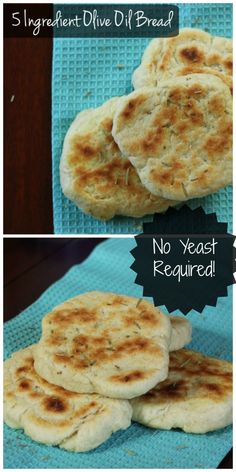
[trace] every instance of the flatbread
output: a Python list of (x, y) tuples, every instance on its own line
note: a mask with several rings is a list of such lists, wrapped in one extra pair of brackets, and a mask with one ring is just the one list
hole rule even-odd
[(221, 80), (211, 75), (193, 74), (188, 76), (179, 77), (163, 82), (156, 88), (145, 88), (137, 90), (121, 100), (114, 117), (112, 134), (122, 152), (136, 168), (143, 184), (151, 193), (165, 198), (183, 201), (193, 198), (207, 195), (216, 191), (232, 182), (232, 98), (228, 88)]
[(133, 85), (135, 89), (146, 86), (156, 87), (161, 81), (174, 77), (183, 76), (194, 73), (211, 74), (220, 78), (232, 91), (232, 69), (233, 63), (232, 44), (232, 40), (227, 38), (212, 36), (208, 33), (199, 29), (186, 28), (180, 30), (178, 36), (170, 38), (161, 38), (153, 39), (146, 48), (142, 58), (141, 64), (135, 71), (132, 78)]
[(68, 391), (47, 382), (37, 375), (34, 369), (32, 353), (32, 346), (12, 354), (14, 355), (4, 363), (4, 420), (11, 428), (23, 428), (26, 435), (38, 442), (50, 445), (57, 445), (66, 450), (79, 452), (88, 451), (97, 447), (109, 438), (113, 432), (129, 427), (131, 420), (132, 409), (128, 401), (111, 399), (94, 394), (80, 394)]
[(111, 134), (114, 113), (120, 98), (113, 98), (99, 107), (80, 112), (71, 125), (66, 135), (64, 143), (60, 166), (60, 175), (62, 189), (66, 197), (73, 201), (83, 211), (99, 219), (107, 220), (119, 215), (138, 217), (156, 212), (163, 212), (171, 205), (176, 203), (153, 195), (142, 185), (139, 176), (129, 160), (122, 156), (120, 151)]
[(192, 327), (190, 322), (185, 318), (178, 316), (170, 316), (171, 326), (172, 330), (171, 335), (171, 340), (170, 344), (169, 349), (170, 352), (178, 350), (182, 348), (191, 342), (192, 336)]
[(129, 399), (146, 392), (158, 382), (165, 379), (168, 373), (169, 349), (171, 330), (170, 320), (150, 303), (144, 300), (117, 294), (98, 292), (88, 292), (63, 303), (57, 307), (50, 313), (44, 317), (42, 324), (42, 336), (34, 351), (35, 367), (37, 373), (50, 382), (76, 392), (99, 393), (108, 397)]
[(219, 359), (208, 357), (198, 352), (183, 349), (174, 352), (170, 354), (169, 374), (167, 379), (159, 384), (148, 393), (131, 401), (133, 409), (133, 420), (141, 423), (149, 427), (163, 429), (180, 428), (188, 433), (204, 433), (225, 427), (232, 423), (232, 366), (229, 362)]

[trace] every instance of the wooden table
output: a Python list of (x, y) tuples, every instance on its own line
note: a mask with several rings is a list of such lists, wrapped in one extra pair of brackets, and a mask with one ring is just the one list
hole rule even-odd
[(5, 238), (4, 245), (4, 321), (8, 320), (15, 316), (36, 300), (41, 294), (45, 290), (54, 282), (63, 276), (70, 267), (83, 261), (99, 243), (106, 238), (26, 238)]
[[(82, 262), (89, 255), (96, 245), (100, 243), (105, 238), (81, 238), (77, 239), (69, 238), (20, 238), (16, 239), (8, 238), (4, 242), (4, 266), (5, 270), (4, 284), (5, 320), (11, 319), (35, 301), (47, 287), (63, 276), (63, 275), (72, 265)], [(232, 469), (232, 451), (230, 451), (218, 467)]]
[(36, 234), (53, 233), (52, 200), (51, 151), (51, 84), (52, 42), (51, 38), (7, 38), (4, 42), (4, 234)]

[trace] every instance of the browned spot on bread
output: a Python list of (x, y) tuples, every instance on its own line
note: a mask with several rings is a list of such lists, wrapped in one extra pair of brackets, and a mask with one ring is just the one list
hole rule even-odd
[(140, 320), (150, 326), (154, 326), (152, 327), (159, 325), (159, 319), (151, 311), (145, 310), (146, 311), (141, 311), (140, 316)]
[(54, 362), (58, 364), (69, 364), (71, 361), (71, 357), (66, 355), (61, 355), (59, 352), (57, 355), (56, 353), (53, 357)]
[[(159, 385), (161, 385), (160, 390), (162, 396), (166, 399), (168, 398), (176, 400), (182, 400), (185, 396), (187, 392), (187, 384), (185, 380), (179, 380), (179, 381), (171, 383), (167, 382), (169, 381), (164, 381), (164, 382)], [(158, 385), (157, 387), (157, 392), (159, 392)]]
[(153, 181), (158, 183), (163, 184), (169, 183), (171, 185), (173, 184), (174, 180), (175, 177), (178, 176), (178, 181), (182, 176), (184, 179), (185, 175), (185, 171), (183, 166), (182, 163), (173, 158), (172, 161), (170, 158), (169, 163), (169, 168), (166, 170), (157, 170), (153, 169), (151, 172), (151, 176)]
[(97, 147), (93, 146), (92, 145), (83, 143), (77, 142), (76, 146), (76, 150), (80, 153), (85, 157), (90, 158), (90, 157), (94, 157), (97, 153), (98, 152)]
[(86, 323), (88, 322), (92, 322), (96, 321), (96, 313), (93, 311), (88, 310), (84, 308), (80, 309), (78, 309), (75, 311), (76, 319), (79, 323), (82, 322)]
[(110, 133), (106, 135), (105, 139), (106, 143), (112, 144), (110, 143), (114, 142), (112, 135)]
[(56, 397), (48, 397), (43, 400), (43, 403), (45, 410), (57, 413), (61, 413), (67, 410), (68, 408), (68, 407), (66, 403), (63, 399)]
[(188, 63), (200, 63), (203, 61), (204, 57), (204, 55), (202, 51), (195, 46), (191, 46), (193, 47), (186, 47), (181, 50), (180, 50), (179, 54), (183, 61), (187, 62)]
[(233, 68), (233, 64), (232, 60), (225, 60), (223, 63), (226, 69), (228, 69), (231, 73)]
[(203, 387), (206, 391), (210, 392), (211, 395), (220, 396), (225, 393), (225, 388), (220, 385), (221, 384), (211, 383), (205, 383), (203, 386)]
[(175, 88), (171, 89), (168, 96), (168, 100), (170, 100), (177, 103), (181, 100), (183, 96), (183, 92), (182, 87), (176, 86)]
[(93, 337), (92, 342), (92, 343), (94, 346), (99, 345), (97, 346), (103, 345), (108, 342), (108, 338), (104, 337), (96, 336), (98, 337)]
[(232, 127), (230, 123), (228, 126), (225, 126), (221, 128), (223, 129), (219, 129), (219, 134), (211, 136), (207, 139), (203, 147), (206, 151), (207, 152), (209, 157), (213, 159), (215, 155), (221, 153), (231, 145), (232, 133)]
[(108, 118), (106, 119), (103, 121), (102, 120), (101, 127), (104, 129), (108, 132), (111, 132), (113, 124), (113, 120)]
[[(167, 99), (171, 101), (171, 105), (175, 104), (179, 105), (180, 100), (184, 107), (184, 112), (185, 114), (187, 109), (200, 113), (200, 110), (198, 106), (197, 100), (202, 97), (206, 95), (206, 90), (199, 84), (195, 84), (186, 88), (181, 86), (177, 86), (170, 91)], [(176, 114), (181, 115), (184, 113), (180, 110), (181, 109), (174, 107), (172, 115), (173, 113), (176, 118)]]
[(51, 387), (56, 397), (63, 397), (65, 396), (69, 398), (72, 397), (76, 397), (77, 393), (67, 390), (66, 390), (62, 387), (56, 385), (50, 384)]
[(56, 325), (67, 325), (69, 322), (70, 324), (71, 316), (67, 316), (72, 314), (70, 310), (65, 310), (63, 311), (56, 311), (51, 314), (47, 319), (47, 323), (49, 320), (51, 321)]
[(144, 96), (140, 95), (132, 99), (130, 99), (123, 111), (122, 114), (123, 119), (130, 119), (135, 113), (138, 108), (146, 99)]
[(158, 354), (159, 350), (153, 343), (150, 339), (144, 338), (139, 337), (141, 338), (136, 337), (138, 338), (128, 339), (116, 346), (116, 353), (119, 354), (123, 354), (128, 353), (130, 354), (141, 351), (147, 353), (154, 353)]
[[(201, 97), (205, 95), (206, 95), (207, 92), (205, 88), (199, 84), (195, 84), (188, 88), (188, 90), (186, 92), (187, 95), (196, 98)], [(192, 105), (194, 105), (194, 102), (192, 102)]]
[(15, 398), (15, 393), (11, 391), (7, 391), (4, 393), (5, 397), (6, 397), (10, 399), (13, 398)]
[(27, 380), (22, 380), (19, 384), (19, 389), (23, 391), (31, 389), (31, 382)]
[(58, 346), (62, 344), (65, 339), (65, 337), (60, 335), (55, 334), (51, 334), (45, 341), (45, 343), (50, 346)]
[[(195, 73), (206, 73), (206, 68), (196, 65), (191, 65), (189, 66), (185, 66), (180, 69), (176, 70), (177, 76), (183, 76)], [(211, 73), (214, 75), (218, 75), (217, 71), (213, 71), (211, 68)], [(220, 73), (219, 74), (220, 76)]]
[[(231, 392), (232, 388), (232, 367), (229, 363), (212, 358), (209, 358), (197, 352), (182, 349), (170, 354), (169, 373), (169, 378), (165, 381), (158, 384), (152, 392), (152, 397), (156, 396), (160, 402), (160, 398), (164, 402), (168, 391), (172, 389), (171, 384), (175, 387), (175, 392), (188, 398), (196, 397), (200, 396), (201, 398), (208, 397), (216, 401)], [(183, 382), (186, 382), (187, 391), (185, 393), (183, 387)]]
[(111, 362), (115, 359), (122, 357), (123, 354), (123, 350), (118, 348), (120, 346), (116, 346), (111, 343), (105, 342), (104, 345), (99, 346), (101, 347), (96, 347), (96, 346), (91, 350), (90, 354), (91, 362), (96, 361), (96, 367), (99, 363), (102, 364), (103, 362), (107, 362), (111, 361)]
[(98, 405), (95, 401), (91, 401), (90, 403), (83, 406), (76, 411), (75, 410), (74, 417), (79, 418), (84, 417), (91, 413), (91, 410), (98, 406)]
[(93, 136), (91, 134), (87, 134), (80, 137), (75, 141), (70, 155), (68, 159), (70, 165), (74, 166), (75, 165), (79, 163), (81, 159), (85, 159), (91, 161), (99, 152), (99, 147), (93, 144), (92, 143)]
[[(36, 424), (38, 426), (43, 426), (45, 429), (50, 430), (51, 430), (51, 434), (53, 435), (55, 430), (55, 422), (53, 421), (49, 421), (49, 418), (45, 419), (39, 416), (35, 417), (34, 413), (32, 413), (34, 424)], [(60, 420), (57, 419), (56, 424), (57, 428), (67, 428), (68, 426), (68, 419), (64, 419)]]
[(188, 132), (189, 126), (189, 122), (185, 120), (183, 121), (181, 121), (175, 125), (177, 126), (175, 127), (179, 135), (184, 134), (187, 130)]
[(40, 398), (44, 396), (44, 394), (39, 392), (34, 391), (30, 393), (29, 392), (29, 397), (34, 398), (32, 399)]
[(76, 369), (80, 370), (78, 369), (87, 369), (90, 365), (89, 361), (88, 360), (80, 359), (75, 359), (77, 360), (73, 360), (73, 365)]
[(146, 401), (155, 402), (161, 402), (176, 401), (180, 401), (186, 398), (188, 388), (186, 380), (171, 381), (168, 379), (159, 384), (154, 388), (141, 397)]
[(32, 356), (27, 357), (25, 358), (25, 362), (26, 362), (31, 365), (35, 364), (34, 363), (34, 360)]
[[(115, 154), (120, 153), (120, 150), (117, 144), (113, 139), (112, 137), (111, 142), (111, 151)], [(109, 135), (109, 141), (111, 136), (112, 135)]]
[(30, 369), (30, 367), (28, 366), (23, 366), (21, 367), (20, 367), (16, 369), (16, 373), (17, 375), (28, 372)]
[(215, 95), (209, 99), (208, 104), (208, 109), (210, 113), (221, 116), (223, 115), (225, 107), (225, 105), (223, 97), (218, 95)]
[(110, 303), (108, 304), (112, 305), (116, 306), (114, 305), (126, 304), (127, 306), (127, 303), (125, 299), (121, 296), (119, 295), (115, 295), (117, 296), (113, 296)]
[[(140, 352), (153, 354), (158, 355), (160, 351), (150, 339), (136, 337), (132, 339), (127, 339), (120, 343), (109, 343), (109, 339), (98, 340), (98, 342), (94, 342), (94, 337), (91, 341), (91, 345), (90, 349), (86, 353), (86, 357), (89, 357), (89, 362), (93, 362), (96, 361), (96, 365), (103, 362), (112, 361), (119, 359), (126, 355)], [(131, 324), (137, 330), (138, 329), (137, 324), (134, 319), (126, 321)]]
[[(217, 377), (221, 378), (224, 383), (231, 383), (232, 381), (232, 373), (228, 372), (221, 371), (220, 367), (218, 369), (213, 366), (203, 362), (201, 363), (195, 363), (194, 365), (194, 359), (192, 362), (185, 367), (184, 366), (184, 370), (187, 374), (189, 376), (203, 375), (209, 377)], [(180, 373), (183, 368), (181, 366), (177, 369), (176, 367), (175, 371), (179, 370)]]
[(217, 53), (212, 53), (208, 55), (206, 59), (206, 64), (209, 65), (217, 65), (222, 63), (222, 60), (219, 54)]
[(82, 352), (88, 349), (88, 347), (89, 337), (84, 335), (79, 335), (75, 337), (74, 336), (73, 343), (73, 347), (77, 348)]
[[(156, 130), (150, 131), (149, 131), (145, 137), (141, 142), (142, 149), (146, 152), (151, 153), (156, 153), (160, 147), (164, 142), (164, 140), (166, 132), (165, 128), (162, 126), (157, 126)], [(158, 119), (156, 119), (157, 123)]]
[[(131, 187), (133, 192), (140, 192), (140, 184), (138, 187), (139, 180), (136, 172), (129, 161), (125, 159), (113, 158), (111, 161), (92, 170), (85, 171), (79, 168), (75, 169), (76, 179), (75, 189), (76, 188), (81, 191), (81, 187), (84, 187), (96, 185), (97, 192), (102, 192), (103, 194), (108, 196), (108, 192), (113, 192), (122, 189), (131, 192)], [(125, 178), (127, 170), (129, 170), (128, 179), (129, 188)], [(117, 183), (119, 185), (117, 188)]]
[(96, 315), (94, 311), (91, 311), (84, 308), (79, 308), (77, 309), (73, 309), (62, 311), (58, 311), (52, 314), (53, 315), (49, 318), (54, 322), (54, 324), (61, 326), (59, 325), (65, 326), (69, 325), (72, 323), (78, 323), (84, 322), (82, 323), (92, 322), (96, 320)]
[(123, 321), (123, 325), (124, 323), (125, 327), (131, 327), (135, 326), (135, 323), (138, 323), (139, 319), (138, 318), (137, 313), (133, 315), (131, 315), (131, 314), (127, 316), (124, 316)]
[(114, 375), (109, 378), (109, 380), (120, 383), (130, 383), (142, 380), (146, 378), (147, 376), (148, 375), (144, 372), (139, 370), (134, 370), (136, 371), (131, 371), (130, 373), (123, 375)]

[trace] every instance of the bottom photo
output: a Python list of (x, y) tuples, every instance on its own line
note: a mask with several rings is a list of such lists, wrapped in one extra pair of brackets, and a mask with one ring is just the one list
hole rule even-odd
[(218, 297), (216, 306), (206, 306), (201, 313), (191, 309), (186, 315), (179, 310), (170, 313), (165, 306), (154, 306), (153, 298), (143, 296), (143, 287), (137, 284), (137, 274), (132, 268), (134, 257), (131, 252), (136, 246), (135, 238), (85, 238), (5, 238), (4, 243), (4, 463), (5, 469), (86, 469), (90, 468), (113, 469), (122, 468), (195, 469), (232, 468), (232, 288), (228, 287), (228, 296)]

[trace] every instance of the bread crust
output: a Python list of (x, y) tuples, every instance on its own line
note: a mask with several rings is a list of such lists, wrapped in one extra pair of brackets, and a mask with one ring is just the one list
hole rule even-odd
[[(150, 303), (145, 300), (118, 294), (99, 292), (88, 292), (65, 302), (57, 307), (50, 313), (44, 317), (42, 324), (42, 336), (34, 351), (35, 367), (37, 373), (47, 380), (53, 383), (77, 392), (99, 393), (108, 397), (129, 399), (147, 391), (168, 375), (169, 347), (171, 332), (170, 320)], [(56, 375), (59, 370), (61, 375)]]
[(184, 28), (179, 30), (179, 34), (175, 37), (169, 38), (158, 38), (151, 41), (144, 52), (140, 66), (135, 71), (132, 78), (132, 82), (135, 89), (146, 86), (156, 87), (160, 81), (168, 79), (174, 76), (176, 77), (183, 76), (194, 73), (211, 74), (222, 79), (232, 92), (232, 64), (233, 60), (232, 49), (232, 40), (228, 38), (213, 36), (203, 30), (192, 28)]
[(85, 110), (79, 113), (71, 125), (65, 137), (60, 165), (60, 172), (61, 186), (65, 196), (71, 200), (83, 211), (99, 219), (108, 220), (117, 215), (139, 217), (156, 212), (164, 212), (170, 206), (176, 203), (153, 195), (142, 185), (137, 172), (128, 159), (123, 156), (113, 138), (111, 132), (115, 110), (120, 98), (113, 98), (98, 108)]
[(232, 98), (228, 88), (221, 80), (211, 75), (197, 74), (192, 74), (187, 76), (175, 78), (161, 83), (155, 88), (146, 87), (135, 91), (122, 100), (114, 116), (112, 134), (122, 152), (131, 162), (135, 167), (144, 186), (153, 194), (165, 198), (182, 201), (197, 197), (202, 197), (216, 191), (232, 182)]
[(204, 433), (222, 428), (232, 423), (232, 364), (226, 361), (209, 357), (198, 352), (185, 349), (181, 349), (170, 354), (169, 376), (164, 382), (159, 383), (156, 387), (146, 394), (131, 401), (133, 409), (133, 420), (141, 423), (149, 427), (163, 429), (180, 428), (188, 433)]
[(126, 400), (114, 400), (94, 394), (78, 394), (49, 383), (36, 374), (34, 367), (34, 362), (32, 353), (35, 346), (31, 346), (17, 352), (4, 363), (4, 420), (11, 428), (22, 428), (29, 437), (38, 442), (50, 445), (57, 445), (66, 450), (78, 452), (84, 452), (95, 448), (108, 439), (113, 432), (129, 427), (131, 420), (132, 408)]

